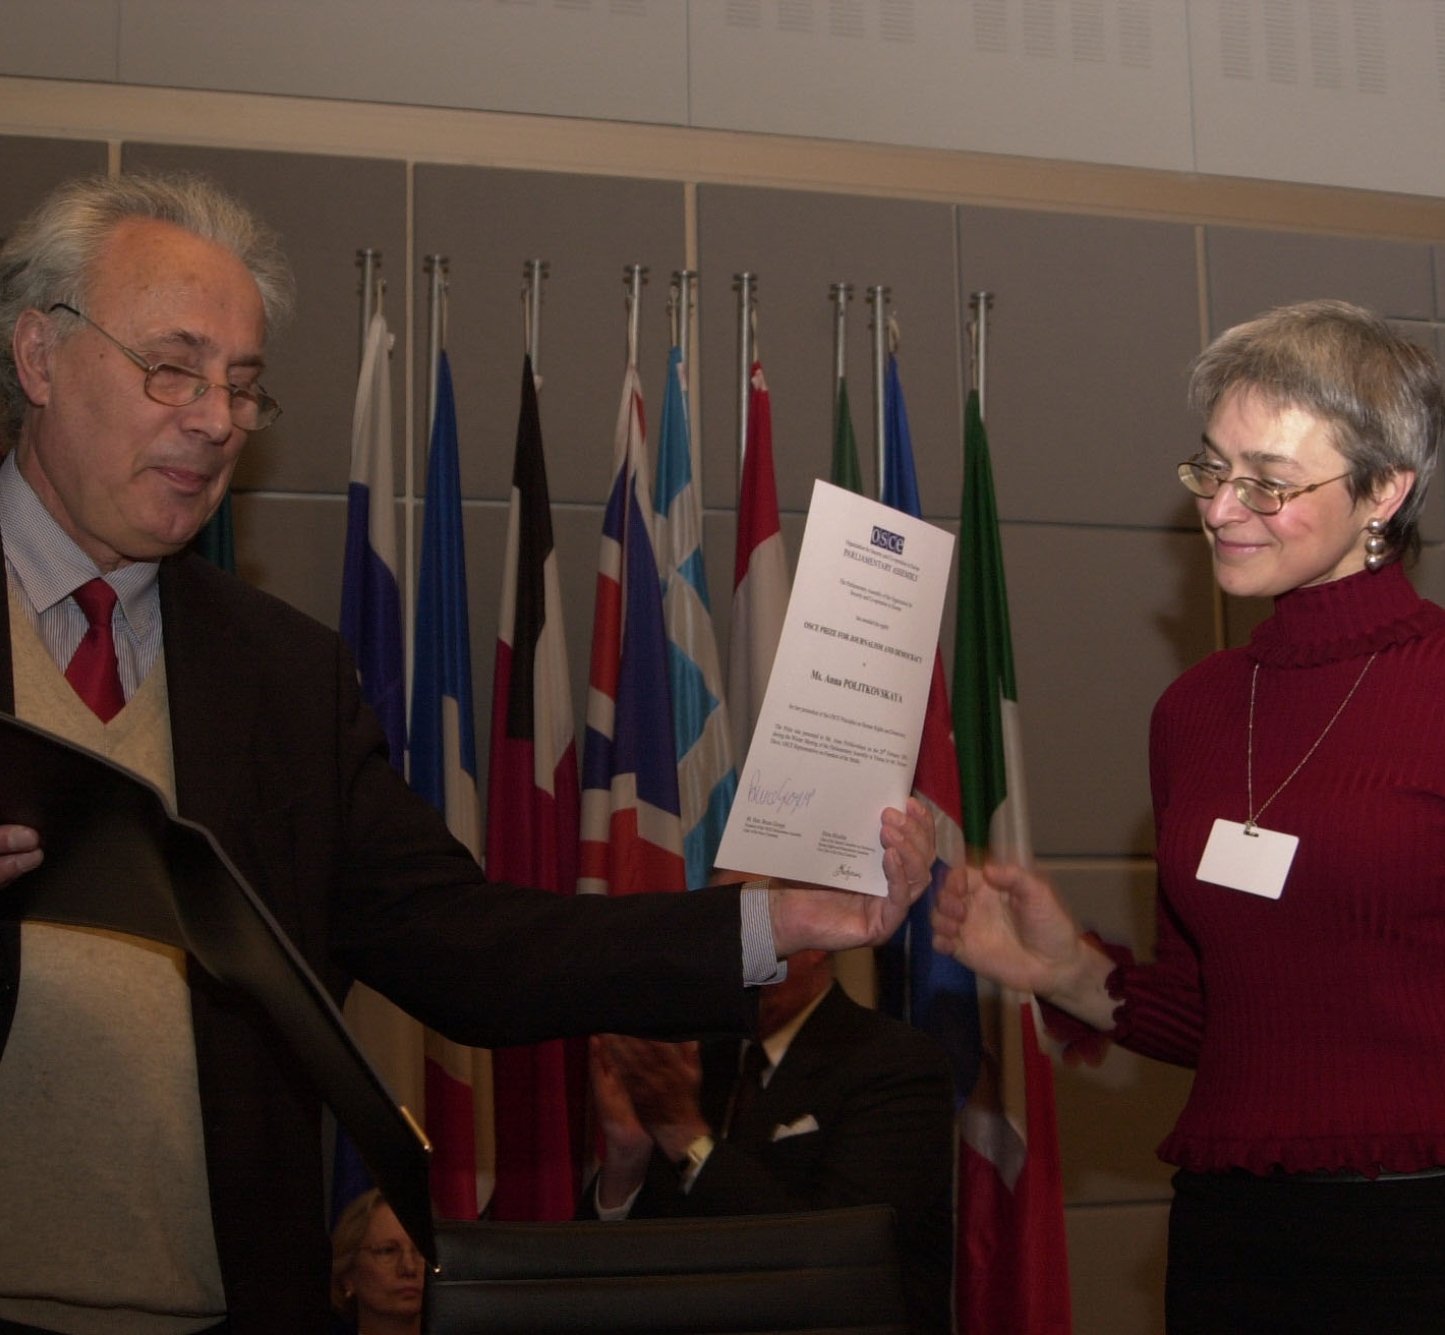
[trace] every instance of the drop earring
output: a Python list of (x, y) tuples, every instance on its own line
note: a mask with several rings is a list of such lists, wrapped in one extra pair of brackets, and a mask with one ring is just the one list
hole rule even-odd
[(1368, 521), (1366, 529), (1368, 535), (1365, 542), (1365, 568), (1372, 573), (1377, 572), (1386, 562), (1389, 546), (1385, 537), (1386, 521), (1376, 517)]

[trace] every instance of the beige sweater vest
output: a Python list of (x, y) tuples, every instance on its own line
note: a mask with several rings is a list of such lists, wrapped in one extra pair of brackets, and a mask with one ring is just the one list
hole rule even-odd
[[(185, 956), (174, 948), (113, 932), (28, 923), (23, 927), (21, 979), (14, 1024), (0, 1064), (0, 1317), (78, 1335), (187, 1335), (220, 1321), (225, 1307), (210, 1213)], [(163, 657), (122, 711), (105, 725), (78, 699), (11, 592), (10, 616), (17, 714), (143, 776), (174, 801), (174, 777)]]

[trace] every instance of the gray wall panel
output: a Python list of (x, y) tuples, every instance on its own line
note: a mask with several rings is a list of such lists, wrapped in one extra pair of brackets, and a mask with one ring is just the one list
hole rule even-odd
[(1163, 1302), (1168, 1208), (1166, 1203), (1129, 1203), (1066, 1211), (1074, 1335), (1155, 1335), (1165, 1329)]
[(815, 476), (827, 477), (831, 463), (834, 378), (832, 283), (849, 282), (856, 289), (849, 307), (847, 374), (852, 417), (868, 492), (876, 495), (874, 452), (869, 285), (887, 285), (901, 332), (899, 369), (908, 415), (925, 517), (956, 516), (961, 484), (961, 415), (950, 208), (944, 205), (705, 185), (698, 188), (702, 403), (706, 503), (732, 508), (737, 494), (738, 385), (736, 272), (757, 274), (757, 348), (771, 395), (775, 464), (782, 510), (806, 510)]
[(1003, 534), (1034, 845), (1039, 856), (1150, 854), (1153, 846), (1147, 759), (1148, 720), (1154, 700), (1174, 677), (1213, 648), (1211, 585), (1205, 545), (1197, 536), (1155, 531), (1108, 531), (1079, 527), (1004, 524)]
[(970, 293), (984, 289), (996, 295), (989, 322), (987, 413), (1001, 519), (1124, 525), (1175, 523), (1180, 489), (1169, 466), (1187, 455), (1194, 432), (1183, 406), (1184, 368), (1199, 348), (1193, 229), (1176, 224), (964, 207), (959, 210), (959, 254), (964, 310)]
[(1205, 229), (1211, 336), (1276, 305), (1323, 297), (1346, 299), (1398, 319), (1428, 319), (1432, 315), (1434, 286), (1430, 247), (1423, 244), (1210, 226)]
[(647, 409), (650, 454), (655, 455), (655, 427), (660, 417), (669, 335), (666, 307), (670, 274), (685, 261), (683, 188), (677, 184), (477, 168), (418, 165), (415, 170), (416, 339), (418, 478), (424, 478), (424, 396), (427, 317), (422, 257), (439, 253), (449, 257), (448, 345), (457, 397), (464, 495), (502, 500), (509, 496), (525, 342), (520, 297), (524, 261), (535, 257), (549, 261), (540, 331), (541, 411), (552, 501), (603, 503), (611, 483), (614, 434), (626, 357), (625, 265), (639, 262), (650, 268), (641, 326), (639, 363)]
[(15, 136), (0, 136), (0, 178), (5, 184), (0, 193), (0, 238), (4, 237), (52, 188), (71, 177), (105, 171), (107, 160), (107, 145), (95, 141), (61, 140)]
[(265, 384), (283, 405), (283, 415), (242, 459), (236, 478), (236, 488), (345, 493), (349, 472), (351, 427), (359, 360), (359, 273), (355, 258), (358, 247), (380, 248), (391, 294), (387, 307), (399, 350), (393, 357), (393, 438), (399, 489), (403, 425), (400, 346), (403, 335), (406, 180), (404, 164), (380, 160), (138, 144), (125, 144), (122, 164), (128, 169), (201, 171), (231, 190), (280, 232), (297, 280), (297, 317), (269, 345)]
[[(1056, 1065), (1055, 1083), (1066, 1202), (1085, 1205), (1132, 1200), (1168, 1200), (1172, 1167), (1159, 1161), (1154, 1149), (1171, 1128), (1187, 1096), (1193, 1072), (1144, 1058), (1112, 1045), (1099, 1065)], [(1153, 956), (1155, 933), (1155, 872), (1152, 863), (1071, 864), (1056, 867), (1053, 877), (1070, 908), (1086, 929), (1097, 931), (1104, 940), (1129, 946), (1140, 960)]]
[(233, 499), (237, 575), (334, 628), (338, 625), (341, 597), (342, 560), (347, 522), (345, 496), (277, 496), (237, 490)]

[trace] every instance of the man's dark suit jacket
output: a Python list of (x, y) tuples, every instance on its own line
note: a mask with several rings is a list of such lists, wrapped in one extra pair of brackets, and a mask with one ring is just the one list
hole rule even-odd
[[(207, 825), (338, 1000), (358, 977), (434, 1028), (460, 1042), (494, 1047), (604, 1029), (672, 1036), (747, 1032), (756, 1009), (741, 982), (738, 892), (622, 897), (566, 897), (489, 883), (430, 806), (409, 791), (387, 761), (380, 729), (359, 698), (355, 669), (338, 635), (189, 553), (162, 562), (159, 586), (179, 814)], [(266, 1022), (244, 1000), (191, 969), (191, 994), (212, 1212), (232, 1331), (245, 1335), (325, 1330), (330, 1259), (323, 1196), (321, 1108), (303, 1073), (288, 1062)], [(0, 923), (0, 1048), (13, 1015), (20, 968), (18, 928)], [(14, 709), (8, 606), (0, 577), (0, 709)]]
[[(836, 984), (802, 1025), (768, 1083), (714, 1149), (686, 1194), (675, 1167), (656, 1151), (630, 1217), (750, 1214), (881, 1203), (895, 1207), (912, 1326), (919, 1331), (948, 1331), (952, 1275), (953, 1086), (945, 1056), (933, 1040), (912, 1027), (856, 1003)], [(731, 1039), (703, 1044), (701, 1112), (718, 1137), (738, 1068), (739, 1044)], [(596, 1194), (585, 1193), (583, 1210), (591, 1212)]]

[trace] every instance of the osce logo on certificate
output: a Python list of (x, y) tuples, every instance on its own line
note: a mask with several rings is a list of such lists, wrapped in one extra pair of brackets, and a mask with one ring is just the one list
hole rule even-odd
[(896, 555), (902, 555), (904, 550), (904, 539), (902, 535), (888, 530), (879, 526), (872, 527), (871, 545), (884, 549)]

